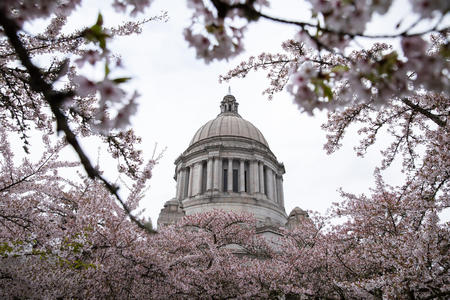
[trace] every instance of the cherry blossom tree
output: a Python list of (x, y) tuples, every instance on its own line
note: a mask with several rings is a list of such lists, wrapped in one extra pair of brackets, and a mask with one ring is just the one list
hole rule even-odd
[[(129, 260), (121, 257), (122, 251), (130, 251), (137, 245), (133, 241), (145, 238), (145, 233), (129, 220), (128, 216), (100, 180), (93, 180), (80, 173), (79, 178), (70, 180), (61, 174), (69, 168), (76, 168), (81, 164), (77, 162), (64, 162), (59, 159), (59, 153), (66, 143), (60, 142), (53, 144), (48, 136), (44, 136), (45, 151), (36, 163), (25, 157), (21, 163), (17, 163), (10, 148), (5, 130), (1, 127), (0, 131), (3, 142), (0, 148), (1, 156), (0, 196), (2, 200), (0, 208), (0, 275), (1, 297), (6, 299), (13, 298), (88, 298), (96, 296), (103, 297), (121, 295), (120, 290), (126, 289), (128, 280), (122, 281), (133, 268)], [(135, 209), (145, 190), (145, 182), (150, 175), (153, 164), (146, 165), (147, 172), (141, 174), (126, 199), (126, 205), (131, 209)], [(124, 267), (125, 272), (112, 276), (115, 268)]]
[[(80, 5), (81, 1), (45, 1), (1, 1), (0, 6), (0, 94), (0, 134), (2, 141), (0, 148), (0, 258), (1, 298), (107, 298), (144, 297), (153, 286), (145, 284), (150, 275), (132, 271), (140, 267), (135, 263), (146, 235), (155, 231), (144, 223), (138, 208), (158, 157), (145, 163), (141, 151), (136, 148), (141, 139), (128, 127), (130, 118), (136, 110), (137, 91), (128, 96), (123, 87), (129, 78), (114, 76), (114, 70), (121, 67), (121, 63), (108, 48), (109, 39), (141, 32), (142, 25), (151, 21), (165, 21), (166, 13), (138, 21), (132, 21), (105, 29), (101, 13), (93, 26), (79, 29), (71, 33), (64, 33), (63, 28), (72, 12)], [(107, 147), (112, 158), (116, 159), (118, 171), (129, 190), (119, 195), (117, 186), (104, 177), (100, 166), (91, 163), (79, 140), (85, 137), (95, 137)], [(112, 5), (120, 12), (134, 16), (144, 10), (151, 2), (145, 1), (113, 1)], [(62, 161), (58, 158), (62, 149), (71, 146), (79, 156), (79, 163)], [(104, 78), (100, 80), (82, 75), (85, 63), (104, 70)], [(42, 33), (31, 33), (25, 28), (36, 19), (47, 19), (48, 25)], [(17, 137), (21, 139), (24, 150), (22, 155), (12, 151), (9, 144), (10, 140), (17, 146)], [(42, 137), (42, 145), (30, 144), (30, 135)], [(42, 153), (42, 157), (35, 162), (30, 154)], [(55, 128), (64, 137), (60, 139), (55, 136)], [(78, 173), (81, 166), (87, 174)], [(68, 177), (68, 169), (74, 169)]]
[[(450, 5), (447, 1), (404, 1), (405, 6), (410, 6), (414, 14), (409, 18), (399, 18), (391, 31), (375, 35), (367, 32), (367, 25), (375, 15), (383, 16), (390, 10), (393, 1), (369, 1), (310, 0), (310, 20), (293, 20), (271, 15), (268, 1), (199, 0), (188, 2), (193, 10), (193, 25), (186, 30), (185, 35), (187, 41), (207, 63), (214, 59), (229, 59), (242, 52), (244, 48), (244, 33), (248, 24), (264, 19), (298, 28), (297, 34), (281, 45), (285, 53), (262, 53), (241, 63), (219, 79), (243, 78), (252, 71), (266, 72), (270, 85), (262, 92), (272, 99), (275, 94), (284, 90), (291, 94), (300, 111), (312, 114), (318, 110), (328, 110), (328, 121), (322, 126), (328, 133), (325, 149), (329, 154), (340, 148), (347, 129), (351, 126), (359, 126), (360, 144), (355, 147), (358, 155), (363, 156), (381, 135), (390, 135), (390, 145), (382, 151), (383, 160), (375, 172), (375, 186), (370, 196), (340, 192), (344, 200), (333, 205), (330, 218), (343, 218), (343, 224), (323, 228), (318, 223), (312, 231), (287, 233), (286, 253), (278, 258), (290, 272), (285, 281), (295, 287), (291, 292), (306, 297), (341, 298), (408, 298), (443, 299), (449, 297), (449, 222), (439, 217), (449, 206), (449, 192), (450, 160), (449, 153), (450, 127), (448, 18)], [(390, 166), (396, 158), (401, 160), (405, 181), (401, 186), (393, 187), (383, 181), (381, 172)], [(390, 45), (385, 41), (398, 42), (400, 49)]]
[(185, 217), (178, 225), (162, 228), (157, 235), (152, 236), (154, 245), (164, 261), (166, 278), (163, 289), (154, 291), (153, 297), (158, 298), (172, 297), (177, 298), (236, 298), (273, 297), (277, 295), (283, 295), (275, 287), (271, 279), (277, 276), (268, 277), (269, 269), (274, 266), (273, 261), (274, 251), (263, 238), (256, 234), (256, 221), (252, 216), (215, 210), (212, 211)]
[[(0, 60), (1, 103), (0, 118), (0, 125), (9, 132), (9, 136), (16, 134), (22, 141), (25, 152), (30, 153), (29, 136), (41, 133), (47, 135), (55, 130), (62, 133), (64, 138), (78, 155), (82, 166), (90, 178), (100, 179), (121, 204), (131, 219), (144, 229), (145, 225), (131, 214), (131, 209), (119, 195), (117, 186), (104, 178), (98, 168), (94, 167), (80, 143), (80, 138), (96, 136), (106, 146), (112, 158), (116, 159), (118, 171), (136, 183), (142, 177), (142, 173), (147, 172), (141, 151), (135, 148), (141, 142), (132, 129), (127, 128), (130, 123), (130, 117), (136, 112), (138, 92), (128, 95), (122, 86), (131, 78), (114, 76), (114, 70), (121, 67), (122, 63), (108, 48), (109, 40), (121, 36), (140, 33), (144, 24), (153, 21), (162, 21), (166, 19), (166, 13), (137, 21), (129, 21), (112, 28), (104, 28), (101, 13), (92, 27), (80, 28), (71, 33), (64, 33), (63, 28), (71, 14), (81, 5), (81, 1), (43, 1), (3, 1), (0, 5), (0, 41), (1, 45)], [(118, 12), (135, 16), (149, 6), (151, 1), (117, 1), (110, 3)], [(104, 70), (104, 77), (100, 80), (82, 75), (85, 63)], [(46, 19), (49, 25), (42, 33), (32, 33), (25, 28), (38, 19)]]

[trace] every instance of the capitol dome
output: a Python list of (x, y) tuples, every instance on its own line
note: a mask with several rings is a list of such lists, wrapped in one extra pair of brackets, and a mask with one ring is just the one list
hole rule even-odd
[(220, 112), (216, 118), (209, 121), (198, 129), (187, 148), (175, 161), (176, 196), (167, 202), (161, 212), (158, 221), (158, 225), (170, 224), (175, 222), (185, 215), (190, 215), (216, 209), (239, 212), (245, 212), (253, 214), (261, 228), (285, 226), (287, 218), (284, 206), (283, 183), (284, 165), (280, 163), (270, 149), (268, 144), (262, 133), (250, 122), (241, 117), (238, 112), (238, 104), (234, 96), (226, 95), (220, 103)]
[[(241, 137), (256, 141), (268, 147), (269, 146), (266, 140), (260, 131), (250, 122), (242, 118), (237, 112), (237, 102), (233, 95), (226, 95), (221, 104), (222, 111), (215, 119), (211, 120), (201, 127), (196, 133), (190, 143), (190, 146), (200, 141), (213, 137), (226, 137), (228, 136)], [(231, 105), (227, 108), (227, 103), (235, 103), (235, 108)]]

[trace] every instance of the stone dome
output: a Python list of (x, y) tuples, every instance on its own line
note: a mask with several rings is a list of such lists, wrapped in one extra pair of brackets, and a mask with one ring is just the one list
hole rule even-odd
[(232, 136), (233, 137), (241, 137), (253, 140), (258, 142), (268, 147), (269, 146), (266, 140), (258, 128), (257, 128), (250, 122), (244, 119), (236, 113), (225, 112), (220, 114), (214, 119), (209, 121), (201, 127), (197, 131), (191, 141), (190, 146), (202, 140), (214, 137)]

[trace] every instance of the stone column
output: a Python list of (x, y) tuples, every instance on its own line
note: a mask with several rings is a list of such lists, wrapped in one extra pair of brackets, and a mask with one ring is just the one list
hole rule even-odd
[(193, 194), (196, 195), (201, 194), (202, 189), (203, 171), (203, 166), (202, 162), (198, 162), (196, 165), (196, 173), (195, 180), (196, 178), (195, 184), (195, 188), (196, 192)]
[(209, 191), (212, 189), (213, 183), (213, 159), (214, 158), (210, 157), (207, 162), (207, 167), (206, 190)]
[(250, 193), (252, 193), (253, 194), (258, 192), (259, 190), (259, 175), (258, 177), (259, 172), (258, 165), (257, 161), (251, 161), (250, 164), (250, 170), (249, 189)]
[(227, 187), (227, 191), (232, 192), (233, 188), (233, 168), (232, 170), (233, 159), (229, 158), (228, 161), (228, 173), (227, 180), (228, 178)]
[(194, 196), (198, 194), (198, 185), (199, 187), (198, 180), (198, 163), (196, 163), (192, 165), (191, 172), (192, 180), (191, 195)]
[(245, 192), (245, 169), (244, 160), (241, 159), (240, 161), (239, 178), (239, 192)]
[(267, 190), (267, 195), (270, 200), (275, 200), (274, 197), (274, 189), (273, 182), (274, 184), (273, 177), (273, 172), (270, 168), (266, 168), (266, 172)]
[(265, 193), (264, 178), (264, 166), (262, 162), (259, 162), (259, 189), (260, 193), (264, 194)]
[(194, 174), (193, 174), (194, 169), (193, 171), (193, 166), (192, 164), (189, 168), (189, 174), (188, 191), (188, 197), (191, 197), (192, 195), (193, 180)]
[(187, 191), (185, 191), (187, 184), (186, 186), (187, 169), (185, 168), (184, 167), (181, 171), (180, 191), (180, 199), (182, 199), (184, 198)]
[(214, 160), (214, 169), (213, 188), (215, 191), (219, 191), (220, 190), (220, 186), (221, 180), (220, 181), (221, 176), (222, 162), (220, 158), (219, 157), (215, 157)]
[(276, 203), (278, 203), (278, 198), (277, 181), (277, 176), (275, 172), (275, 171), (272, 170), (272, 174), (273, 190), (273, 201)]
[(180, 200), (181, 199), (182, 183), (182, 178), (183, 170), (180, 170), (177, 175), (177, 179), (176, 192), (176, 199)]
[(277, 174), (275, 177), (276, 196), (277, 202), (279, 205), (280, 201), (280, 190), (279, 181), (279, 177)]
[(282, 207), (284, 207), (284, 198), (283, 183), (283, 179), (281, 175), (279, 178), (279, 196), (280, 194), (279, 202)]

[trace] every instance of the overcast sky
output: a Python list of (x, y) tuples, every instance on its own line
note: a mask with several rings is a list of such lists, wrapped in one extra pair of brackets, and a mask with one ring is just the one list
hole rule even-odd
[[(341, 151), (328, 156), (323, 149), (326, 134), (319, 127), (326, 119), (326, 114), (318, 113), (312, 117), (300, 113), (285, 90), (269, 102), (262, 92), (268, 84), (264, 74), (252, 74), (244, 79), (238, 79), (222, 85), (218, 83), (218, 77), (250, 55), (279, 50), (282, 41), (292, 37), (295, 31), (293, 27), (263, 21), (251, 25), (246, 35), (244, 54), (227, 62), (206, 64), (195, 58), (194, 50), (188, 47), (182, 36), (182, 29), (188, 25), (191, 12), (186, 7), (186, 2), (178, 0), (157, 0), (148, 12), (149, 16), (164, 9), (168, 11), (169, 21), (165, 23), (154, 22), (146, 25), (141, 35), (117, 39), (111, 46), (114, 52), (122, 56), (127, 74), (133, 77), (129, 87), (138, 90), (141, 95), (138, 114), (133, 118), (133, 126), (143, 139), (143, 151), (150, 157), (156, 142), (159, 150), (168, 147), (155, 169), (150, 189), (142, 205), (146, 210), (145, 215), (150, 216), (155, 224), (163, 203), (175, 196), (174, 161), (188, 146), (194, 134), (203, 124), (217, 116), (220, 102), (230, 86), (232, 93), (239, 103), (239, 112), (242, 117), (251, 122), (263, 133), (272, 151), (285, 166), (284, 185), (285, 205), (287, 214), (296, 206), (309, 210), (325, 212), (332, 202), (340, 200), (337, 190), (341, 186), (345, 191), (357, 193), (366, 192), (373, 184), (373, 169), (380, 163), (379, 147), (373, 147), (364, 158), (358, 158), (353, 150), (358, 140), (357, 131), (350, 132)], [(110, 13), (111, 8), (95, 7), (90, 3), (74, 15), (76, 26), (93, 24), (100, 9), (105, 16), (106, 25), (118, 22)], [(298, 1), (271, 1), (280, 6), (272, 8), (272, 15), (308, 18), (308, 7)], [(397, 170), (386, 175), (392, 183), (400, 182)], [(381, 30), (381, 26), (372, 26), (373, 31)]]

